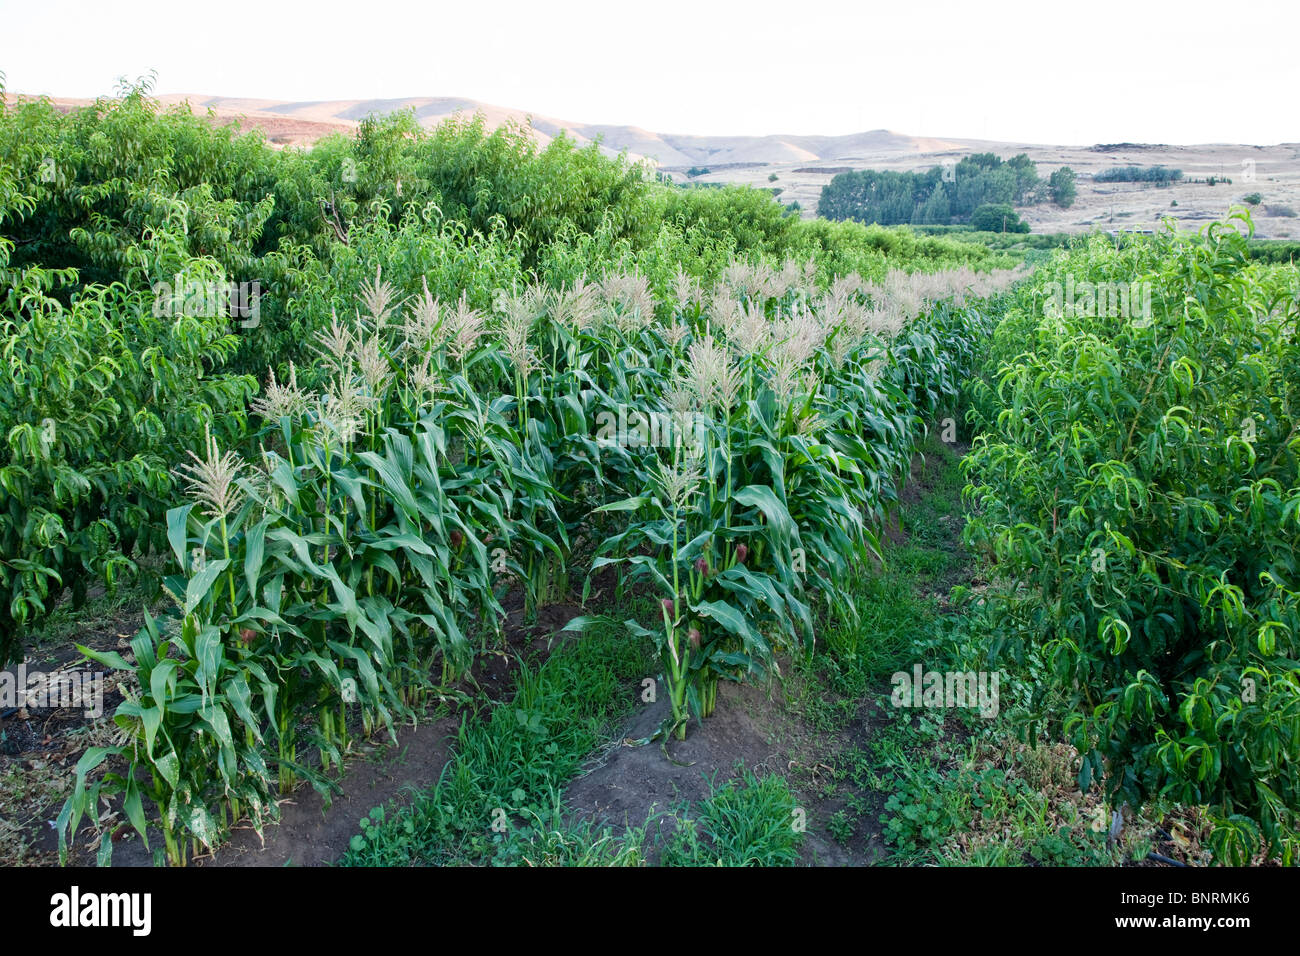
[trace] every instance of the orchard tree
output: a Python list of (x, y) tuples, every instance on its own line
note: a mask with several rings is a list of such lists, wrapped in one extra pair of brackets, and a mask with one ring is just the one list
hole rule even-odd
[(1001, 203), (991, 203), (982, 205), (975, 210), (970, 219), (970, 226), (974, 231), (1028, 233), (1029, 225), (1022, 220), (1009, 204)]
[(1076, 195), (1076, 178), (1072, 168), (1065, 166), (1054, 171), (1049, 178), (1049, 191), (1052, 202), (1062, 209), (1069, 208), (1074, 202)]

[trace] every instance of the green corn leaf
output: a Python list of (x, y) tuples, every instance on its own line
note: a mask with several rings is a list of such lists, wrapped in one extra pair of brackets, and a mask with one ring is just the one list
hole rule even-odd
[(730, 633), (740, 638), (751, 655), (758, 661), (768, 661), (771, 655), (769, 646), (739, 611), (726, 602), (704, 601), (692, 607), (696, 614), (714, 620)]
[(177, 564), (182, 571), (188, 570), (188, 517), (194, 506), (192, 502), (167, 510), (166, 516), (167, 538), (176, 559)]
[(245, 547), (244, 574), (249, 594), (256, 596), (257, 592), (257, 586), (260, 576), (264, 558), (266, 528), (270, 522), (270, 518), (264, 518), (249, 529), (245, 537)]
[(129, 664), (117, 651), (99, 651), (80, 645), (74, 645), (78, 651), (86, 658), (116, 670), (132, 672), (137, 671), (137, 665)]
[(185, 592), (184, 613), (188, 615), (206, 598), (216, 580), (229, 565), (229, 560), (223, 558), (206, 564), (202, 570), (187, 582)]
[(131, 825), (140, 836), (146, 851), (149, 849), (147, 830), (147, 822), (142, 802), (138, 781), (133, 776), (128, 775), (126, 781), (126, 789), (123, 802), (123, 809)]
[(594, 510), (598, 513), (604, 513), (636, 511), (645, 505), (650, 499), (645, 496), (634, 496), (615, 502), (601, 506)]
[(154, 764), (162, 776), (173, 790), (179, 786), (181, 763), (179, 757), (173, 749), (155, 759)]
[(783, 545), (783, 551), (799, 544), (799, 535), (798, 530), (786, 507), (776, 496), (770, 487), (759, 485), (749, 485), (737, 491), (733, 497), (736, 502), (742, 505), (758, 507), (768, 519), (769, 526), (777, 533), (777, 541)]

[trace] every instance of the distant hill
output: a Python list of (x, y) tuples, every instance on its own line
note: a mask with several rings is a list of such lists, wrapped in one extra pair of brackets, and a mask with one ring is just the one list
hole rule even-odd
[[(885, 130), (839, 136), (799, 136), (775, 135), (717, 137), (658, 133), (634, 126), (581, 123), (458, 97), (414, 97), (395, 99), (314, 101), (297, 102), (187, 94), (166, 94), (157, 98), (168, 106), (187, 102), (197, 114), (211, 109), (221, 120), (243, 119), (263, 130), (271, 141), (280, 145), (306, 145), (327, 133), (350, 130), (368, 115), (412, 109), (423, 126), (432, 127), (451, 116), (482, 113), (491, 128), (510, 120), (532, 126), (540, 142), (546, 143), (564, 131), (582, 146), (599, 139), (604, 150), (613, 154), (626, 151), (635, 159), (652, 159), (667, 169), (712, 164), (814, 162), (883, 153), (897, 154), (920, 153), (962, 148), (965, 142), (910, 136)], [(55, 98), (55, 102), (69, 107), (89, 104), (90, 100)]]

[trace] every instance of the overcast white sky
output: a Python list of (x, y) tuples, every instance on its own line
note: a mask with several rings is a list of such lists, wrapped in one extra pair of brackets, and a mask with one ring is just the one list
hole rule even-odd
[(82, 97), (111, 93), (119, 76), (158, 71), (156, 91), (297, 100), (462, 96), (578, 122), (636, 125), (661, 132), (713, 134), (844, 133), (883, 128), (911, 134), (1070, 144), (1127, 141), (1180, 143), (1300, 141), (1294, 97), (1299, 77), (1300, 4), (1293, 0), (1184, 0), (1178, 3), (1110, 0), (1065, 4), (1050, 0), (905, 0), (832, 3), (755, 0), (625, 4), (617, 0), (420, 0), (325, 0), (304, 4), (238, 0), (215, 3), (0, 0), (0, 67), (11, 91)]

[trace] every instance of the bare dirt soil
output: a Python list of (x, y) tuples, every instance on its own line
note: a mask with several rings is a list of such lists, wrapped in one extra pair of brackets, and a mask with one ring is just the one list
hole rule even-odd
[[(837, 751), (870, 734), (870, 716), (865, 703), (847, 731), (832, 739), (816, 732), (789, 709), (779, 680), (766, 685), (726, 683), (720, 685), (715, 713), (701, 723), (693, 721), (683, 742), (637, 744), (654, 733), (669, 711), (666, 698), (648, 705), (625, 726), (625, 736), (593, 760), (587, 770), (567, 788), (565, 799), (576, 818), (610, 824), (616, 831), (648, 825), (649, 857), (653, 863), (676, 825), (671, 814), (686, 802), (698, 802), (744, 770), (815, 781), (830, 769), (827, 762)], [(860, 865), (872, 862), (883, 852), (878, 833), (864, 833), (847, 848), (825, 836), (826, 823), (842, 805), (842, 800), (822, 800), (813, 793), (796, 791), (799, 808), (805, 810), (807, 827), (802, 849), (802, 862), (815, 865)]]

